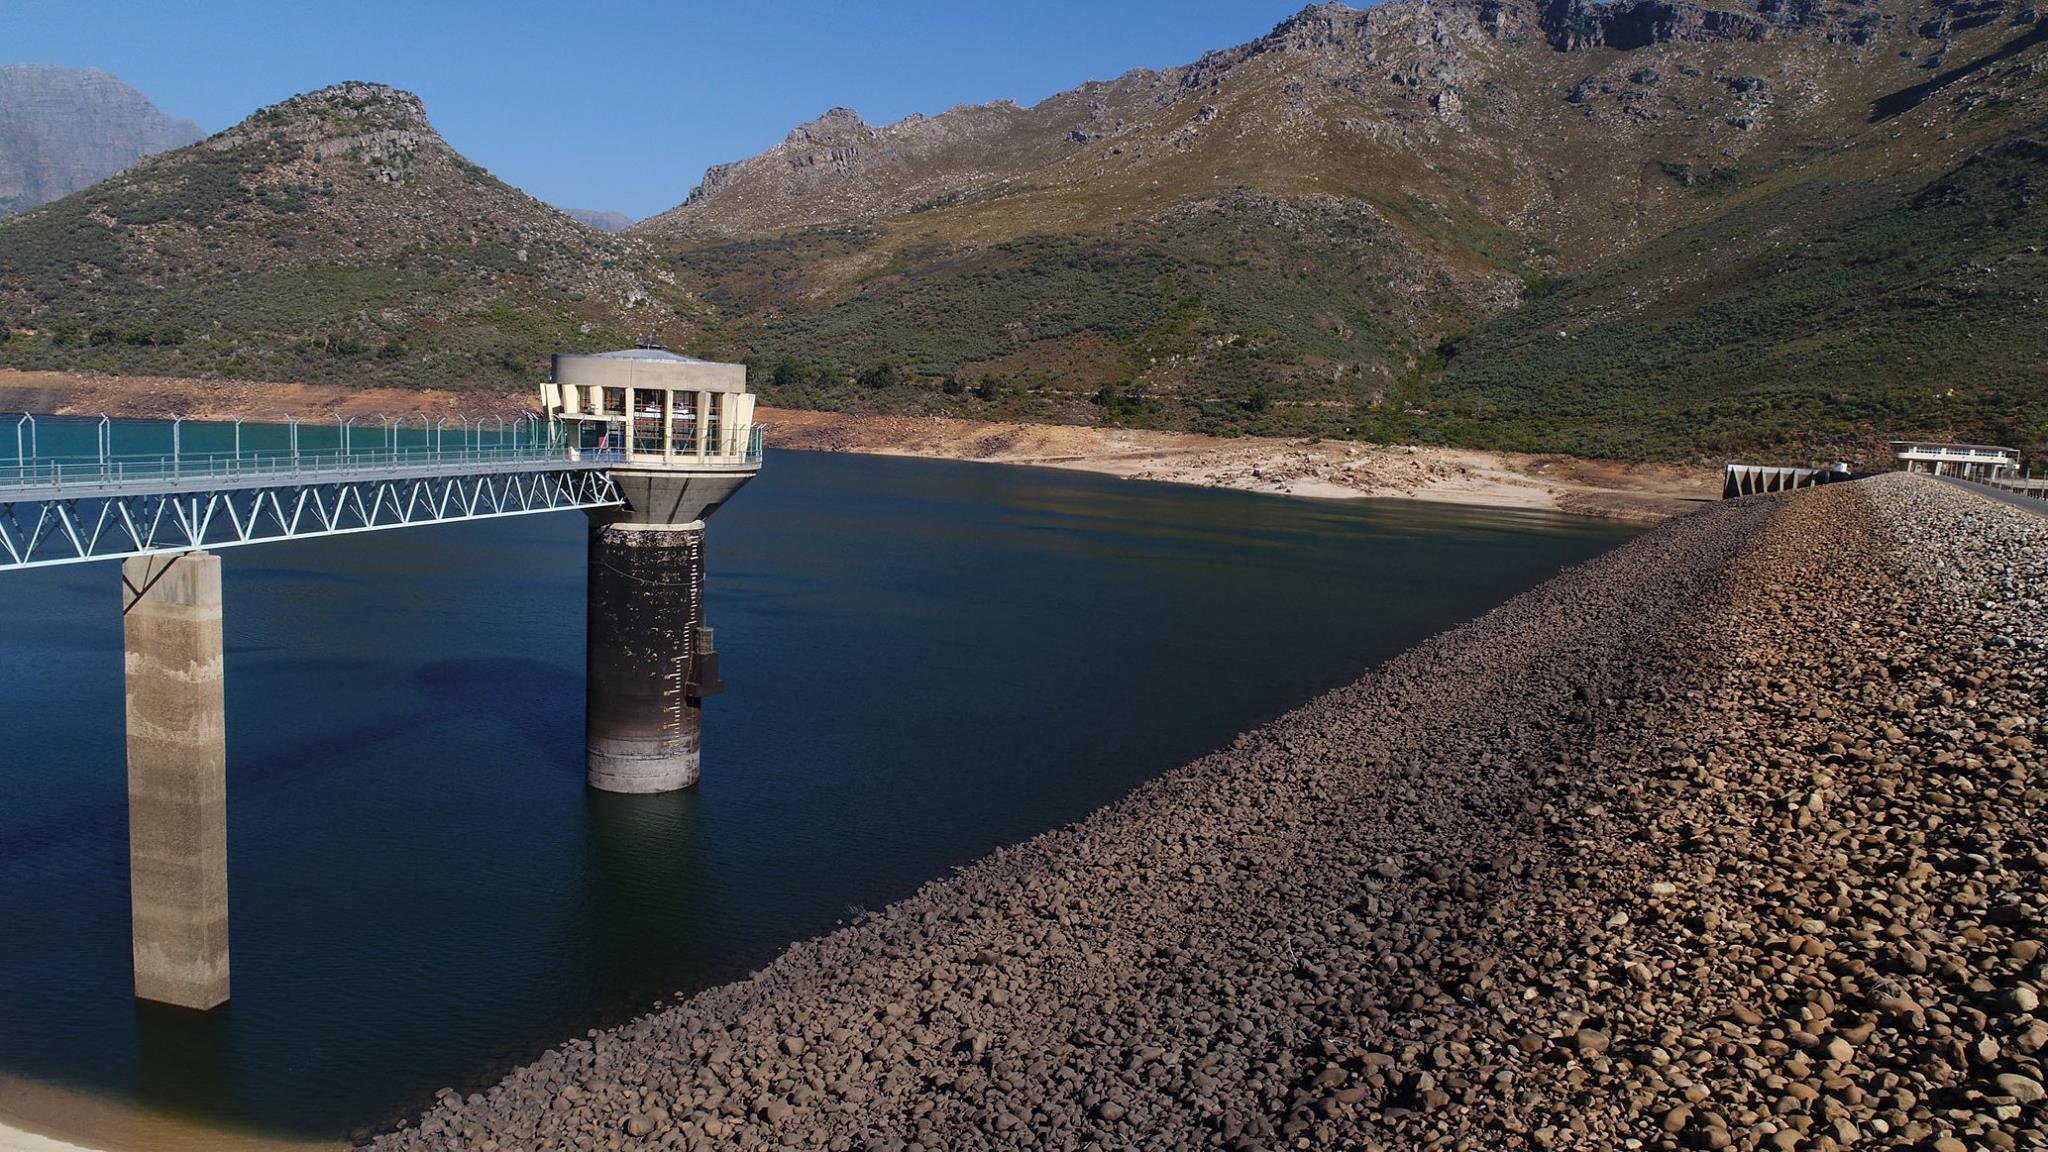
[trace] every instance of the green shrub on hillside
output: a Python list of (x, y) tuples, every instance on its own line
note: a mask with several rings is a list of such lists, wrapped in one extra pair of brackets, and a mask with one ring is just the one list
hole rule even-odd
[[(788, 280), (874, 242), (867, 234), (811, 232), (687, 253), (680, 266), (705, 277), (704, 295), (728, 314), (766, 318), (733, 323), (721, 335), (766, 372), (771, 401), (852, 410), (950, 411), (965, 415), (1188, 427), (1221, 423), (1279, 431), (1344, 434), (1352, 407), (1368, 400), (1368, 379), (1390, 380), (1422, 353), (1398, 315), (1417, 316), (1433, 346), (1438, 326), (1463, 329), (1473, 321), (1447, 292), (1431, 297), (1446, 307), (1445, 320), (1389, 284), (1404, 250), (1381, 218), (1353, 202), (1296, 207), (1259, 196), (1204, 205), (1107, 236), (1031, 236), (981, 249), (926, 244), (902, 250), (829, 308), (783, 311), (773, 304), (793, 291)], [(877, 387), (881, 365), (893, 367), (902, 379)], [(1142, 401), (1125, 385), (1142, 382)]]
[[(2045, 150), (2023, 135), (1985, 152), (1906, 198), (1882, 187), (1814, 182), (1795, 186), (1738, 214), (1679, 231), (1505, 315), (1469, 338), (1435, 387), (1424, 433), (1432, 438), (1506, 448), (1637, 457), (1740, 453), (1872, 459), (1887, 436), (1925, 436), (2004, 443), (2038, 453), (2048, 446), (2048, 316), (2039, 285), (2048, 281), (2048, 199), (2034, 191)], [(1774, 222), (1773, 236), (1759, 234), (1758, 218)]]

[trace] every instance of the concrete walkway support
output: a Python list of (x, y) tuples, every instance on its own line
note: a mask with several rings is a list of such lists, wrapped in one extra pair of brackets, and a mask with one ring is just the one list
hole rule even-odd
[(128, 558), (122, 568), (131, 885), (131, 920), (135, 989), (139, 998), (200, 1010), (219, 1006), (229, 998), (226, 844), (225, 716), (220, 557), (203, 552)]

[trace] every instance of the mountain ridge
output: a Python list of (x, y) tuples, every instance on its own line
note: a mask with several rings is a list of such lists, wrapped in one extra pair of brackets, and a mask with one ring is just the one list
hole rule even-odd
[(154, 157), (103, 183), (0, 224), (0, 314), (35, 336), (18, 342), (7, 359), (26, 367), (80, 366), (175, 376), (207, 375), (450, 385), (498, 385), (530, 381), (556, 349), (628, 342), (650, 335), (686, 340), (701, 309), (632, 240), (599, 233), (498, 180), (457, 152), (434, 130), (418, 97), (383, 85), (349, 81), (290, 98), (198, 143)]
[[(757, 156), (716, 166), (683, 203), (640, 224), (643, 234), (738, 236), (901, 213), (944, 194), (987, 195), (993, 182), (1023, 183), (1081, 158), (1098, 163), (1156, 146), (1155, 157), (1178, 158), (1201, 129), (1233, 111), (1207, 103), (1238, 71), (1262, 61), (1317, 56), (1383, 66), (1386, 76), (1323, 73), (1287, 78), (1346, 85), (1372, 117), (1347, 120), (1343, 128), (1364, 128), (1363, 147), (1391, 134), (1418, 133), (1430, 147), (1457, 143), (1454, 133), (1472, 127), (1460, 82), (1500, 47), (1548, 37), (1560, 60), (1616, 42), (1717, 43), (1764, 39), (1778, 30), (1803, 32), (1822, 42), (1867, 43), (1880, 16), (1854, 3), (1770, 7), (1770, 18), (1676, 0), (1628, 0), (1592, 5), (1565, 0), (1452, 0), (1444, 4), (1400, 0), (1364, 10), (1334, 3), (1309, 6), (1250, 43), (1207, 53), (1189, 64), (1169, 69), (1133, 69), (1109, 81), (1091, 81), (1024, 107), (1005, 101), (965, 105), (928, 117), (916, 113), (890, 125), (870, 126), (853, 109), (837, 108), (794, 128), (784, 141)], [(1005, 127), (1035, 137), (1000, 142), (1015, 161), (1007, 172), (984, 171), (974, 146)], [(909, 172), (905, 186), (892, 195), (859, 200), (857, 183), (867, 174)], [(1431, 49), (1402, 58), (1380, 44), (1406, 36)], [(935, 174), (916, 172), (916, 162), (949, 150), (951, 170)], [(1278, 94), (1299, 113), (1320, 94), (1302, 89)], [(747, 188), (778, 175), (786, 177), (782, 187)], [(1157, 114), (1190, 106), (1188, 113), (1161, 123)], [(1399, 95), (1380, 92), (1372, 79), (1391, 81)], [(1284, 130), (1286, 117), (1269, 117), (1263, 128)]]
[(0, 217), (63, 197), (117, 173), (143, 157), (198, 141), (204, 134), (195, 122), (164, 115), (145, 95), (110, 73), (96, 68), (75, 69), (35, 64), (0, 65)]
[(635, 218), (615, 211), (564, 207), (558, 209), (579, 222), (603, 232), (614, 233), (625, 231), (636, 223)]
[[(1369, 9), (1314, 4), (1253, 40), (1169, 69), (1136, 69), (1022, 105), (998, 100), (875, 126), (844, 106), (802, 123), (762, 154), (712, 168), (682, 204), (610, 237), (497, 182), (434, 136), (416, 99), (378, 86), (338, 86), (261, 112), (220, 136), (0, 228), (0, 357), (27, 366), (425, 383), (455, 375), (508, 388), (542, 370), (546, 351), (655, 337), (699, 355), (748, 360), (766, 400), (787, 406), (1385, 440), (1648, 458), (1734, 452), (1873, 460), (1887, 435), (1942, 435), (2048, 448), (2048, 326), (2033, 281), (2048, 234), (2038, 110), (2048, 98), (2048, 23), (2020, 0), (1397, 0)], [(194, 337), (164, 346), (151, 335), (159, 323)]]
[[(1554, 293), (1599, 313), (1624, 318), (1674, 270), (1642, 267), (1600, 301), (1581, 282), (1675, 235), (1723, 245), (1743, 226), (1804, 243), (1858, 235), (1856, 219), (1785, 189), (1833, 187), (1888, 221), (1914, 217), (1906, 197), (2012, 132), (2045, 85), (2039, 12), (2000, 0), (1762, 0), (1704, 3), (1687, 0), (1399, 0), (1368, 9), (1313, 4), (1249, 43), (1057, 93), (1029, 107), (978, 105), (876, 128), (843, 107), (805, 124), (762, 154), (716, 168), (686, 202), (635, 227), (719, 313), (723, 350), (772, 369), (771, 399), (788, 404), (1255, 431), (1477, 441), (1520, 449), (1665, 455), (1692, 450), (1676, 426), (1646, 438), (1589, 416), (1597, 436), (1561, 431), (1497, 356), (1528, 356), (1528, 346), (1488, 335)], [(2018, 419), (1995, 407), (2015, 385), (2013, 363), (1977, 365), (1965, 344), (1917, 391), (1894, 379), (1881, 403), (1821, 405), (1803, 430), (1773, 416), (1756, 419), (1756, 440), (1795, 450), (1875, 452), (1886, 432), (1942, 426), (2040, 444), (2048, 435), (2039, 388), (2021, 389)], [(1678, 374), (1718, 446), (1777, 383), (1695, 363)], [(1287, 221), (1298, 216), (1379, 222), (1341, 267)], [(1651, 400), (1550, 356), (1561, 393), (1622, 397), (1632, 413)], [(1806, 395), (1854, 390), (1793, 362)]]

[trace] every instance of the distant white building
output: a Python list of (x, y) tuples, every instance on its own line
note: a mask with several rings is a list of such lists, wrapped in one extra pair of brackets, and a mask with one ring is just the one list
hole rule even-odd
[(1976, 479), (2008, 479), (2018, 476), (2021, 455), (2016, 449), (1994, 446), (1908, 441), (1896, 441), (1889, 443), (1903, 470)]

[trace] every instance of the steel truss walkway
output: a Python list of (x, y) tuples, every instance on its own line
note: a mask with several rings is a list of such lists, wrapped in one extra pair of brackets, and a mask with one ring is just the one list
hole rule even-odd
[(605, 469), (617, 462), (592, 452), (574, 460), (558, 445), (529, 444), (512, 446), (408, 449), (317, 454), (222, 455), (192, 458), (23, 459), (0, 469), (0, 571), (538, 513), (618, 506), (623, 498)]

